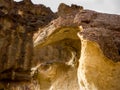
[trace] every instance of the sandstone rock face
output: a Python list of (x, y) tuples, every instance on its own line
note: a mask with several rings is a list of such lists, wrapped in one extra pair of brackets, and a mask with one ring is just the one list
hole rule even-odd
[[(38, 49), (40, 48), (51, 45), (51, 44), (55, 44), (55, 42), (60, 42), (58, 43), (62, 44), (60, 41), (64, 39), (62, 38), (77, 39), (77, 42), (79, 42), (78, 47), (75, 42), (74, 45), (76, 45), (76, 48), (80, 47), (79, 48), (77, 53), (79, 57), (78, 56), (79, 61), (79, 65), (77, 73), (78, 82), (80, 87), (78, 88), (81, 90), (118, 90), (120, 89), (119, 82), (119, 74), (120, 72), (119, 67), (120, 53), (119, 55), (120, 47), (120, 40), (119, 42), (120, 36), (120, 16), (118, 15), (113, 15), (98, 13), (93, 11), (77, 9), (73, 11), (71, 7), (63, 5), (65, 6), (59, 6), (62, 7), (63, 11), (59, 9), (60, 12), (58, 12), (59, 17), (51, 22), (48, 26), (44, 28), (40, 31), (37, 40), (36, 38), (34, 44), (37, 49), (35, 52), (40, 52), (40, 54), (38, 54), (43, 56), (41, 57), (44, 57), (41, 52), (47, 51), (51, 53), (51, 49), (53, 53), (56, 49), (54, 50), (54, 49), (50, 47), (41, 51), (43, 49)], [(50, 85), (54, 88), (52, 89), (59, 90), (59, 85), (56, 84), (62, 82), (62, 77), (59, 76), (53, 84), (52, 81)], [(40, 61), (41, 62), (45, 62), (45, 61), (49, 62), (49, 58), (47, 59), (43, 58), (37, 56), (38, 62), (40, 58), (44, 61)], [(70, 87), (66, 87), (66, 85), (62, 85), (61, 90), (66, 90)], [(55, 60), (56, 61), (55, 57), (51, 58), (54, 56), (47, 56), (50, 57), (50, 61)], [(60, 57), (59, 56), (60, 54), (57, 56), (56, 55), (56, 53), (52, 54), (54, 55), (62, 59), (63, 58), (64, 60), (64, 56)], [(77, 90), (73, 84), (72, 89)], [(68, 31), (66, 30), (65, 29), (67, 26)], [(78, 35), (80, 39), (79, 41), (77, 35)], [(73, 50), (69, 50), (70, 53)], [(70, 77), (74, 78), (73, 77), (72, 74)], [(66, 11), (65, 13), (64, 15), (64, 11)], [(76, 31), (75, 33), (72, 31)], [(68, 32), (68, 34), (64, 33)], [(44, 71), (43, 73), (46, 75)], [(68, 50), (63, 49), (66, 51)], [(82, 25), (83, 29), (81, 27)], [(66, 55), (65, 52), (64, 55)], [(74, 81), (73, 78), (72, 81)]]
[(118, 90), (120, 89), (119, 82), (120, 84), (119, 78), (120, 78), (119, 76), (120, 72), (119, 68), (120, 64), (119, 62), (115, 63), (113, 62), (109, 59), (104, 56), (103, 53), (100, 48), (98, 44), (94, 42), (86, 40), (83, 40), (82, 43), (82, 47), (83, 47), (81, 51), (82, 51), (80, 60), (79, 61), (80, 64), (78, 70), (78, 77), (80, 88), (82, 90)]
[[(30, 82), (32, 78), (31, 75), (31, 67), (32, 67), (31, 63), (33, 59), (33, 33), (38, 30), (38, 27), (40, 27), (44, 26), (52, 20), (53, 14), (51, 10), (42, 5), (33, 5), (30, 0), (27, 1), (25, 0), (18, 3), (13, 1), (14, 0), (0, 0), (0, 85), (1, 85), (0, 89), (5, 90), (26, 90), (27, 87), (27, 86), (29, 87), (28, 89), (30, 90), (30, 88), (29, 85), (33, 83)], [(13, 82), (18, 82), (18, 84), (16, 83)], [(33, 84), (34, 86), (36, 85), (34, 84)], [(35, 90), (33, 89), (31, 89), (31, 90)], [(26, 87), (26, 88), (22, 88), (25, 87)]]
[(43, 5), (35, 5), (29, 0), (24, 0), (19, 2), (15, 2), (12, 0), (0, 0), (0, 51), (1, 49), (0, 56), (0, 89), (3, 90), (119, 90), (120, 88), (120, 54), (120, 16), (116, 15), (101, 13), (89, 10), (84, 10), (83, 7), (75, 5), (68, 6), (62, 3), (58, 8), (58, 12), (54, 13), (48, 8)]
[[(40, 85), (40, 89), (43, 90), (67, 90), (65, 89), (74, 90), (79, 90), (79, 87), (77, 78), (77, 74), (76, 74), (77, 72), (75, 68), (69, 66), (64, 64), (65, 63), (56, 62), (52, 62), (50, 63), (42, 65), (44, 64), (42, 64), (38, 71), (39, 75), (38, 73), (38, 78)], [(47, 70), (46, 68), (47, 66)]]
[(120, 64), (119, 59), (120, 61), (120, 56), (119, 51), (120, 49), (118, 45), (120, 44), (119, 40), (120, 38), (120, 32), (116, 31), (111, 31), (108, 29), (98, 28), (94, 28), (96, 29), (86, 29), (82, 32), (78, 34), (80, 38), (81, 42), (81, 56), (79, 61), (78, 76), (79, 83), (82, 90), (119, 90), (120, 88), (119, 84), (120, 82), (119, 77), (120, 79), (119, 73), (120, 75), (120, 69), (119, 71)]
[[(101, 14), (97, 14), (97, 17), (88, 24), (93, 26), (88, 27), (85, 28), (85, 25), (84, 27), (85, 29), (81, 32), (77, 35), (80, 37), (81, 43), (81, 56), (79, 60), (78, 77), (79, 82), (81, 90), (119, 90), (120, 88), (119, 84), (117, 83), (120, 83), (119, 79), (120, 69), (119, 71), (120, 61), (119, 63), (120, 57), (120, 35), (120, 26), (119, 24), (120, 20), (120, 16), (116, 15)], [(108, 18), (109, 16), (109, 20), (105, 20)], [(93, 25), (94, 23), (94, 28)], [(103, 19), (104, 18), (106, 19)], [(107, 22), (108, 21), (110, 22)]]
[[(38, 69), (38, 75), (37, 75), (41, 88), (41, 90), (67, 90), (65, 89), (74, 90), (79, 90), (78, 80), (77, 78), (77, 74), (78, 60), (80, 57), (80, 52), (81, 48), (80, 46), (81, 44), (79, 39), (77, 35), (77, 33), (79, 30), (79, 28), (70, 28), (65, 27), (67, 28), (62, 28), (58, 29), (58, 32), (53, 32), (50, 36), (44, 35), (48, 37), (42, 42), (38, 44), (34, 44), (37, 45), (34, 47), (35, 55), (34, 62), (36, 59), (36, 62), (41, 64)], [(48, 34), (49, 32), (51, 30), (48, 30)], [(40, 36), (39, 37), (40, 39)]]

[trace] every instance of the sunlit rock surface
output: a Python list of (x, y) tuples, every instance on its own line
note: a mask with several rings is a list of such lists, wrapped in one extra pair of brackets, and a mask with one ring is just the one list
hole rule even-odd
[(119, 43), (120, 37), (120, 32), (113, 29), (97, 28), (87, 28), (89, 29), (84, 29), (82, 32), (78, 33), (78, 35), (81, 41), (81, 56), (79, 60), (78, 75), (79, 84), (81, 89), (84, 90), (119, 90), (120, 88), (120, 84), (119, 86), (120, 80), (120, 69), (119, 71), (120, 64), (119, 60), (120, 60), (120, 41)]
[[(34, 42), (36, 55), (38, 54), (37, 58), (35, 60), (39, 61), (39, 58), (41, 63), (46, 61), (48, 62), (53, 60), (62, 62), (65, 61), (67, 58), (64, 58), (66, 54), (66, 53), (57, 55), (57, 48), (59, 51), (59, 46), (62, 46), (61, 51), (64, 46), (61, 45), (63, 45), (61, 41), (62, 40), (63, 42), (64, 38), (66, 38), (71, 39), (73, 43), (68, 44), (67, 46), (68, 48), (70, 44), (73, 48), (74, 44), (79, 52), (76, 52), (78, 56), (79, 62), (77, 65), (79, 64), (77, 75), (77, 79), (79, 84), (79, 89), (82, 90), (120, 90), (119, 81), (120, 75), (119, 77), (120, 69), (119, 71), (120, 51), (120, 40), (119, 42), (120, 36), (120, 16), (118, 15), (114, 15), (99, 13), (93, 11), (87, 10), (76, 9), (76, 11), (67, 11), (68, 8), (72, 9), (68, 6), (62, 6), (63, 9), (64, 8), (63, 13), (60, 9), (57, 15), (60, 15), (57, 19), (53, 20), (48, 26), (42, 29), (38, 33), (37, 37)], [(58, 82), (60, 82), (59, 79), (62, 81), (62, 77), (58, 76), (60, 77), (56, 79), (55, 83), (51, 84), (50, 84), (54, 90), (54, 89), (59, 90), (59, 85), (56, 84)], [(61, 86), (61, 90), (66, 90), (70, 87), (68, 87), (67, 88), (65, 84)], [(69, 60), (70, 60), (69, 55), (71, 54), (67, 54), (68, 59)], [(77, 43), (74, 43), (75, 39), (77, 39)], [(68, 52), (73, 52), (71, 48)], [(78, 90), (76, 89), (72, 83), (74, 90)], [(62, 51), (67, 52), (67, 49), (65, 49)], [(45, 51), (48, 51), (49, 53), (45, 54)], [(55, 42), (59, 43), (60, 44), (55, 44)], [(43, 52), (45, 56), (46, 56), (44, 59)], [(64, 10), (66, 14), (64, 16)], [(53, 56), (51, 56), (51, 53), (53, 53)], [(76, 32), (74, 34), (73, 30), (74, 31)], [(67, 71), (66, 69), (66, 73), (67, 75)], [(66, 81), (69, 79), (68, 77)], [(54, 46), (57, 45), (57, 47)], [(71, 77), (73, 77), (72, 74)], [(69, 41), (64, 41), (67, 42)], [(55, 49), (52, 48), (54, 47)], [(46, 58), (49, 57), (51, 58)], [(56, 57), (57, 59), (54, 58)]]
[(82, 41), (82, 44), (81, 57), (79, 61), (80, 65), (79, 63), (78, 73), (78, 77), (79, 83), (81, 90), (119, 90), (120, 88), (120, 84), (119, 86), (120, 81), (119, 78), (120, 78), (119, 74), (120, 74), (119, 66), (120, 68), (120, 62), (118, 62), (116, 63), (105, 57), (98, 44), (94, 42), (87, 40), (83, 40), (81, 37)]
[(84, 10), (83, 7), (75, 5), (68, 6), (62, 3), (58, 8), (58, 12), (54, 13), (48, 8), (43, 5), (34, 5), (30, 0), (26, 0), (18, 2), (14, 2), (13, 0), (0, 0), (0, 51), (1, 49), (0, 56), (0, 89), (3, 90), (120, 90), (120, 69), (119, 71), (120, 65), (120, 16), (111, 14), (99, 13), (94, 11), (88, 10)]

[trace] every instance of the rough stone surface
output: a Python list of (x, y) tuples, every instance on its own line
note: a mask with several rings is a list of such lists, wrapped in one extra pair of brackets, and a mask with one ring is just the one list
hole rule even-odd
[[(36, 64), (40, 63), (41, 64), (38, 69), (38, 74), (37, 76), (41, 86), (41, 90), (60, 90), (58, 89), (65, 90), (67, 89), (72, 90), (79, 90), (78, 80), (77, 78), (77, 74), (78, 60), (80, 57), (80, 53), (81, 47), (78, 47), (82, 44), (77, 36), (78, 28), (66, 28), (62, 29), (62, 28), (57, 31), (59, 32), (53, 32), (55, 33), (51, 36), (49, 37), (48, 35), (48, 41), (47, 38), (44, 44), (44, 41), (34, 47), (35, 54), (34, 61), (34, 65), (36, 62)], [(73, 34), (72, 36), (70, 35)]]
[(120, 90), (119, 82), (120, 84), (120, 69), (119, 71), (120, 65), (120, 15), (117, 15), (101, 13), (89, 10), (84, 10), (83, 7), (75, 5), (68, 6), (62, 3), (58, 8), (58, 12), (54, 13), (48, 8), (43, 5), (35, 5), (29, 0), (24, 0), (19, 2), (15, 2), (12, 0), (0, 0), (0, 51), (1, 49), (0, 56), (0, 89), (7, 90)]
[[(10, 89), (9, 90), (26, 90), (25, 88), (23, 89), (22, 86), (28, 87), (27, 86), (27, 84), (25, 85), (21, 83), (16, 84), (16, 87), (18, 84), (18, 88), (20, 86), (21, 88), (12, 89), (13, 86), (14, 88), (14, 81), (17, 82), (31, 81), (31, 67), (32, 67), (31, 63), (33, 59), (33, 33), (38, 30), (39, 27), (43, 27), (44, 26), (52, 20), (53, 16), (53, 12), (48, 8), (43, 5), (33, 5), (30, 0), (26, 0), (19, 2), (15, 2), (12, 0), (0, 0), (0, 80), (1, 85), (6, 86), (8, 83), (10, 87)], [(6, 87), (0, 87), (0, 89), (5, 90), (7, 90)], [(33, 90), (32, 88), (31, 90)]]
[(78, 79), (77, 81), (77, 76), (76, 72), (77, 74), (77, 69), (73, 67), (71, 67), (71, 66), (61, 62), (56, 61), (55, 63), (55, 61), (53, 62), (45, 63), (41, 64), (41, 65), (38, 69), (38, 74), (39, 72), (38, 77), (38, 79), (41, 87), (39, 88), (42, 90), (61, 90), (59, 89), (64, 90), (68, 89), (71, 90), (79, 90)]
[(81, 43), (82, 43), (81, 48), (82, 46), (81, 51), (81, 56), (79, 62), (78, 73), (78, 77), (80, 88), (83, 90), (119, 90), (120, 88), (119, 84), (120, 82), (119, 77), (120, 79), (119, 73), (120, 75), (120, 69), (119, 71), (120, 63), (120, 62), (115, 62), (106, 57), (105, 56), (103, 53), (102, 49), (101, 49), (99, 44), (97, 42), (87, 39), (85, 39), (81, 36), (83, 35), (80, 35)]
[[(81, 42), (76, 47), (76, 48), (80, 47), (82, 48), (78, 50), (80, 57), (79, 62), (78, 73), (77, 71), (78, 77), (78, 82), (81, 90), (118, 90), (120, 89), (119, 84), (119, 76), (120, 72), (119, 67), (120, 53), (119, 55), (120, 49), (120, 40), (119, 42), (120, 36), (120, 16), (118, 15), (114, 15), (102, 13), (100, 13), (93, 11), (89, 10), (75, 9), (73, 12), (72, 7), (67, 6), (63, 4), (61, 5), (64, 5), (59, 7), (58, 18), (54, 20), (47, 26), (43, 28), (36, 34), (35, 35), (34, 41), (34, 45), (37, 50), (35, 49), (37, 53), (40, 52), (42, 55), (43, 51), (48, 51), (48, 49), (51, 55), (51, 50), (52, 50), (54, 56), (47, 56), (45, 59), (44, 56), (39, 56), (38, 60), (44, 60), (40, 62), (46, 61), (49, 62), (49, 58), (48, 59), (46, 58), (50, 57), (50, 61), (55, 60), (52, 57), (56, 56), (57, 51), (52, 48), (49, 46), (55, 44), (55, 42), (59, 42), (60, 43), (59, 47), (62, 43), (60, 42), (65, 38), (73, 39), (77, 39), (78, 40), (77, 42)], [(58, 81), (59, 83), (62, 78), (57, 78), (57, 83), (55, 80), (55, 84), (49, 84), (54, 87), (58, 87), (56, 90), (58, 90), (59, 86), (60, 85), (56, 86)], [(69, 88), (64, 85), (63, 85), (62, 89), (65, 90)], [(38, 47), (40, 48), (45, 47), (43, 48), (47, 48), (41, 52), (42, 49), (38, 49)], [(79, 32), (78, 35), (79, 37), (77, 37), (77, 32)], [(76, 45), (73, 40), (74, 45)], [(64, 59), (64, 56), (61, 57)], [(61, 10), (59, 9), (63, 9), (63, 11)], [(78, 39), (80, 37), (80, 41)], [(68, 51), (66, 50), (64, 49), (64, 51)], [(65, 52), (64, 55), (66, 55)], [(67, 87), (66, 88), (66, 89), (63, 88)], [(78, 88), (74, 89), (77, 90), (77, 89)], [(65, 33), (67, 32), (68, 34)]]

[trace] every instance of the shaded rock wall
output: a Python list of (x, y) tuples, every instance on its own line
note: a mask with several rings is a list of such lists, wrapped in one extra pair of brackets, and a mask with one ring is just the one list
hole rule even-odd
[(31, 90), (35, 90), (28, 85), (33, 85), (33, 87), (37, 87), (37, 84), (33, 84), (35, 82), (31, 82), (32, 79), (31, 74), (31, 69), (32, 65), (31, 63), (33, 59), (33, 33), (38, 30), (39, 27), (43, 27), (44, 26), (52, 20), (53, 16), (53, 12), (48, 8), (43, 5), (33, 5), (30, 0), (25, 0), (18, 3), (13, 1), (14, 0), (0, 0), (0, 83), (1, 85), (0, 89), (5, 90), (26, 90), (26, 88), (30, 89)]
[[(35, 52), (34, 63), (39, 64), (37, 63), (41, 64), (39, 68), (38, 69), (38, 75), (37, 75), (41, 88), (41, 90), (60, 90), (58, 89), (65, 90), (67, 89), (72, 90), (79, 90), (78, 80), (77, 78), (77, 74), (78, 60), (80, 57), (80, 51), (81, 47), (79, 47), (81, 44), (79, 39), (77, 35), (77, 33), (79, 30), (78, 28), (74, 27), (66, 27), (62, 28), (59, 28), (57, 32), (56, 31), (54, 32), (53, 30), (53, 34), (50, 34), (50, 36), (44, 35), (43, 37), (38, 35), (38, 39), (34, 41), (35, 45), (34, 50)], [(39, 44), (39, 41), (42, 37), (43, 43), (42, 40)], [(49, 35), (49, 31), (48, 29), (47, 33), (45, 33)], [(44, 39), (45, 36), (45, 41)]]

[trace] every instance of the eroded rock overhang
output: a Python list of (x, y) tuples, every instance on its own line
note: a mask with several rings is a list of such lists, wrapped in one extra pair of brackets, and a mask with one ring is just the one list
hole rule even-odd
[[(55, 45), (63, 47), (62, 45), (62, 41), (67, 42), (69, 42), (65, 40), (67, 39), (71, 40), (72, 43), (66, 44), (67, 48), (71, 44), (73, 48), (74, 46), (78, 50), (77, 55), (77, 67), (78, 71), (76, 72), (77, 74), (78, 81), (79, 85), (82, 90), (96, 90), (94, 89), (101, 90), (116, 90), (120, 89), (119, 84), (116, 83), (120, 83), (118, 79), (119, 78), (120, 70), (118, 69), (120, 64), (119, 62), (120, 60), (120, 16), (118, 15), (114, 15), (102, 13), (100, 13), (93, 11), (89, 10), (85, 10), (78, 6), (74, 5), (70, 7), (63, 4), (61, 4), (57, 13), (59, 17), (55, 19), (50, 22), (46, 27), (42, 28), (41, 27), (39, 31), (34, 37), (34, 47), (37, 57), (42, 54), (40, 52), (37, 56), (37, 53), (39, 52), (39, 50), (47, 46), (51, 45)], [(51, 55), (51, 54), (59, 58), (52, 58), (44, 59), (42, 62), (46, 61), (52, 63), (56, 62), (61, 62), (65, 63), (71, 60), (71, 53), (67, 54), (66, 53), (67, 58), (62, 58), (58, 57), (55, 53), (48, 53)], [(70, 49), (69, 48), (68, 52), (72, 52), (76, 50)], [(51, 50), (47, 48), (42, 51), (47, 51)], [(63, 51), (65, 52), (67, 51), (64, 47)], [(75, 43), (75, 40), (77, 40), (77, 43)], [(55, 48), (59, 50), (59, 47)], [(39, 59), (38, 60), (42, 57), (38, 58), (35, 60)], [(54, 52), (55, 49), (52, 48)], [(75, 55), (76, 54), (72, 55), (75, 56)], [(63, 56), (62, 56), (60, 57), (65, 57)], [(65, 60), (68, 59), (67, 61)]]
[[(35, 46), (39, 44), (44, 45), (45, 45), (46, 42), (46, 45), (51, 43), (57, 41), (61, 40), (65, 38), (78, 38), (77, 35), (78, 32), (83, 35), (84, 38), (94, 42), (98, 43), (98, 44), (103, 52), (104, 55), (108, 58), (116, 62), (120, 60), (120, 44), (119, 40), (120, 36), (120, 16), (118, 15), (114, 15), (102, 13), (100, 13), (93, 11), (89, 10), (85, 10), (79, 6), (72, 5), (71, 7), (63, 4), (62, 3), (58, 9), (57, 15), (58, 13), (58, 18), (51, 21), (45, 28), (39, 29), (39, 33), (38, 31), (37, 34), (34, 35), (34, 44)], [(80, 27), (84, 28), (82, 29), (84, 30), (80, 30), (79, 26)]]
[[(68, 65), (67, 67), (71, 66), (74, 67), (75, 65), (75, 76), (77, 73), (76, 69), (78, 69), (78, 81), (80, 86), (88, 90), (94, 90), (94, 88), (98, 88), (100, 90), (108, 90), (113, 89), (111, 86), (117, 87), (114, 90), (119, 90), (120, 88), (118, 84), (120, 83), (119, 76), (120, 71), (118, 70), (119, 66), (120, 56), (120, 16), (116, 15), (101, 13), (89, 10), (85, 10), (80, 6), (73, 5), (69, 6), (62, 4), (58, 7), (58, 12), (54, 13), (48, 8), (42, 5), (36, 5), (32, 4), (30, 0), (25, 0), (18, 3), (11, 0), (0, 0), (0, 27), (1, 31), (0, 32), (0, 48), (3, 52), (1, 50), (0, 59), (0, 63), (1, 61), (0, 68), (0, 80), (10, 80), (14, 81), (15, 80), (22, 81), (26, 80), (27, 81), (31, 80), (30, 71), (33, 63), (35, 66), (39, 63), (44, 63), (43, 67), (47, 65), (45, 64), (58, 63), (55, 65), (61, 66)], [(99, 77), (101, 81), (103, 78), (105, 83), (104, 86), (102, 81), (98, 82), (96, 81)], [(106, 66), (103, 70), (101, 66)], [(44, 71), (47, 68), (40, 69)], [(92, 71), (96, 71), (95, 75)], [(113, 81), (116, 83), (109, 83)], [(89, 56), (83, 56), (87, 54)], [(16, 62), (10, 62), (14, 60)], [(105, 79), (109, 76), (109, 79)], [(104, 88), (108, 86), (110, 88)], [(60, 65), (57, 64), (60, 63)], [(93, 83), (93, 85), (90, 84)], [(34, 38), (33, 36), (34, 33)]]

